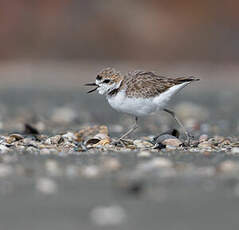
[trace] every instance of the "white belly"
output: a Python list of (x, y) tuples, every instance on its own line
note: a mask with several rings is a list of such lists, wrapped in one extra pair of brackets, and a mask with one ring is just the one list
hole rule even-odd
[(120, 92), (116, 95), (111, 97), (107, 97), (107, 99), (109, 103), (115, 110), (126, 113), (135, 115), (136, 116), (145, 116), (151, 113), (164, 109), (168, 103), (172, 95), (176, 93), (181, 89), (189, 83), (182, 83), (184, 84), (177, 85), (171, 88), (158, 96), (149, 98), (130, 98), (126, 97), (126, 95), (124, 91)]
[(126, 113), (135, 115), (136, 116), (144, 116), (153, 112), (156, 110), (156, 106), (152, 103), (152, 98), (147, 99), (137, 98), (127, 98), (123, 92), (120, 92), (115, 96), (108, 98), (107, 98), (109, 103), (115, 110)]

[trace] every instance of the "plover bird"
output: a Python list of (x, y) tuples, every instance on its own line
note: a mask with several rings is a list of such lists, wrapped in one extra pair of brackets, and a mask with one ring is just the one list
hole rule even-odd
[(99, 72), (94, 83), (89, 83), (85, 86), (95, 86), (97, 87), (87, 92), (90, 93), (97, 90), (99, 94), (106, 95), (106, 98), (111, 106), (116, 110), (122, 112), (136, 116), (135, 117), (135, 125), (118, 139), (122, 140), (137, 128), (138, 117), (145, 116), (154, 112), (160, 111), (164, 111), (170, 114), (184, 131), (184, 132), (189, 142), (189, 134), (173, 111), (167, 108), (167, 105), (171, 97), (193, 81), (198, 81), (199, 79), (192, 77), (186, 77), (170, 78), (161, 76), (154, 72), (148, 71), (137, 71), (131, 72), (126, 75), (124, 75), (112, 68), (107, 68)]

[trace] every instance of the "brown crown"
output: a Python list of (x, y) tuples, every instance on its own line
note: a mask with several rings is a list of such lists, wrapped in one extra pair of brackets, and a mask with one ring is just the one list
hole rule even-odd
[(111, 79), (115, 82), (118, 82), (123, 79), (123, 75), (118, 71), (117, 71), (113, 68), (110, 67), (106, 68), (99, 72), (96, 78), (97, 80), (106, 79)]

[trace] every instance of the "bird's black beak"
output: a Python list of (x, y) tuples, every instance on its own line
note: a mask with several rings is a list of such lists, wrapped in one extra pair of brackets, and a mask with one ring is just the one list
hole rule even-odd
[(87, 92), (88, 93), (94, 92), (94, 91), (100, 86), (95, 83), (88, 83), (84, 85), (87, 86), (95, 86), (97, 87)]

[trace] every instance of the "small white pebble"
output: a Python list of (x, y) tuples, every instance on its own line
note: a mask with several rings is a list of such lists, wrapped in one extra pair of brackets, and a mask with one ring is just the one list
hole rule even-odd
[(107, 171), (115, 171), (119, 169), (120, 169), (121, 165), (119, 161), (120, 160), (118, 160), (114, 158), (108, 158), (110, 159), (105, 159), (103, 163), (103, 169)]
[(58, 152), (58, 150), (53, 148), (51, 148), (50, 150), (49, 148), (50, 154), (57, 154)]
[(93, 223), (99, 226), (117, 226), (125, 222), (126, 220), (126, 213), (124, 209), (121, 206), (115, 205), (111, 206), (100, 206), (93, 209), (90, 214), (91, 219)]
[(36, 189), (41, 192), (47, 195), (53, 194), (57, 192), (58, 188), (58, 186), (55, 181), (51, 180), (53, 179), (45, 178), (39, 178), (36, 183)]
[(99, 168), (97, 166), (91, 165), (92, 166), (87, 166), (82, 169), (82, 175), (88, 178), (95, 178), (99, 176)]
[(49, 173), (50, 175), (55, 176), (60, 176), (62, 174), (61, 171), (61, 170), (57, 162), (58, 161), (52, 160), (47, 160), (45, 164), (46, 169)]
[(25, 151), (25, 147), (23, 146), (17, 146), (16, 148), (18, 152), (22, 152)]
[(39, 153), (39, 150), (34, 147), (27, 147), (26, 150), (27, 152), (36, 154)]
[(52, 143), (52, 142), (51, 138), (47, 138), (44, 143), (47, 145), (51, 145)]
[(76, 117), (77, 119), (77, 113), (72, 108), (66, 107), (58, 107), (60, 108), (55, 108), (53, 111), (51, 119), (55, 122), (60, 123), (67, 123), (72, 122)]
[(9, 152), (9, 148), (4, 145), (0, 145), (0, 153), (4, 154), (5, 153)]
[(67, 134), (62, 135), (62, 137), (68, 139), (66, 140), (72, 141), (77, 139), (74, 133), (70, 132), (65, 133)]
[(149, 171), (159, 168), (171, 168), (173, 165), (172, 161), (171, 161), (168, 159), (160, 157), (156, 157), (158, 158), (155, 158), (147, 162), (143, 163), (139, 165), (139, 169), (143, 171)]
[(232, 148), (232, 149), (231, 153), (234, 154), (235, 154), (239, 153), (239, 147), (236, 147)]
[(39, 144), (35, 141), (30, 138), (25, 138), (27, 139), (23, 139), (23, 143), (28, 146), (38, 148)]
[(1, 164), (0, 162), (0, 178), (6, 177), (10, 175), (11, 175), (13, 170), (11, 166), (6, 164)]
[(180, 147), (178, 146), (182, 145), (182, 143), (179, 139), (173, 138), (169, 139), (171, 138), (167, 139), (163, 141), (162, 140), (162, 144), (167, 145), (165, 146), (176, 147)]
[(225, 172), (231, 172), (238, 171), (239, 169), (239, 164), (231, 160), (227, 160), (223, 162), (219, 165), (219, 166), (222, 171)]
[(148, 151), (142, 151), (138, 153), (138, 157), (146, 158), (151, 156), (151, 153)]
[(142, 140), (135, 140), (133, 143), (136, 147), (141, 148), (145, 148), (146, 147)]
[(151, 161), (151, 164), (156, 167), (171, 167), (173, 166), (172, 161), (171, 161), (168, 159), (162, 157), (158, 157), (156, 158)]
[(40, 154), (43, 155), (49, 155), (51, 153), (49, 149), (45, 148), (44, 148), (40, 150)]
[(58, 144), (62, 137), (61, 135), (55, 135), (57, 136), (53, 136), (46, 139), (44, 143), (48, 145), (57, 144)]

